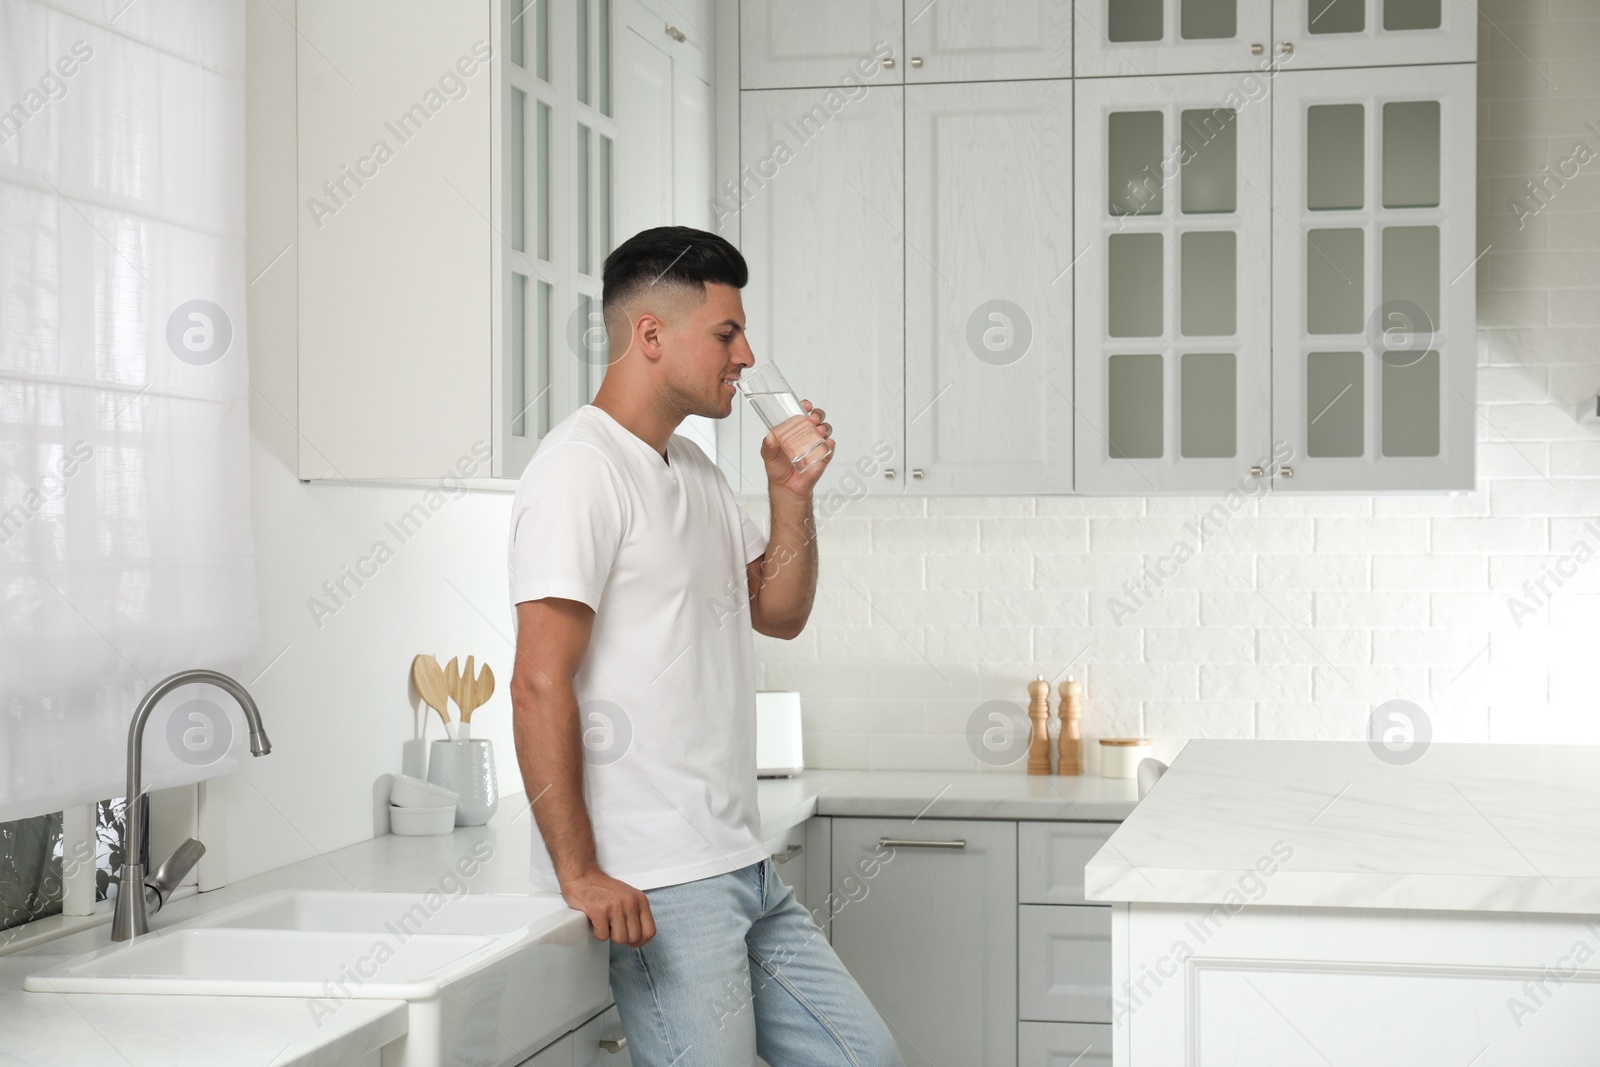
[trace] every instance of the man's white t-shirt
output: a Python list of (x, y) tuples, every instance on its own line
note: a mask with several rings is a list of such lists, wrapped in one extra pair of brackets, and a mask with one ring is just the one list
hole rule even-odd
[[(522, 477), (513, 502), (510, 555), (512, 605), (553, 596), (581, 602), (596, 611), (592, 636), (574, 683), (584, 738), (584, 795), (602, 870), (640, 890), (676, 884), (733, 871), (764, 858), (757, 805), (755, 751), (755, 670), (745, 565), (765, 551), (766, 539), (733, 497), (725, 477), (697, 445), (677, 435), (670, 438), (666, 458), (599, 408), (586, 404), (547, 433)], [(544, 890), (560, 889), (536, 823), (533, 827), (531, 881)]]

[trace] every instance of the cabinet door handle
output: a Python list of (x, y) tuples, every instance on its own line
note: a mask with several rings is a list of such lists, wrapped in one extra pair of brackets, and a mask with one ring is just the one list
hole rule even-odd
[(895, 60), (891, 57), (883, 59), (883, 65), (885, 69), (893, 69), (895, 66)]
[(923, 59), (920, 57), (912, 57), (910, 62), (913, 68), (921, 68), (923, 64)]
[(686, 41), (686, 35), (676, 27), (670, 25), (664, 30), (667, 36), (677, 42), (682, 43)]
[(1264, 473), (1263, 467), (1257, 465), (1250, 468), (1250, 473), (1252, 477), (1257, 478), (1263, 477)]
[(1291, 55), (1294, 51), (1294, 46), (1292, 42), (1288, 41), (1284, 41), (1280, 43), (1278, 50), (1281, 55)]
[(1292, 467), (1286, 465), (1279, 468), (1279, 475), (1285, 478), (1291, 478), (1295, 475)]
[(770, 858), (775, 862), (781, 864), (786, 863), (791, 859), (803, 852), (803, 846), (799, 844), (793, 844), (788, 846), (780, 853), (772, 854)]
[(623, 1051), (627, 1046), (627, 1038), (624, 1036), (616, 1039), (601, 1039), (598, 1043), (599, 1047), (606, 1052), (614, 1054)]
[(963, 849), (967, 846), (965, 839), (944, 840), (906, 839), (881, 837), (879, 841), (880, 847), (910, 847), (952, 849)]
[(1260, 55), (1264, 53), (1264, 45), (1260, 43), (1253, 43), (1251, 46), (1251, 53), (1254, 55)]
[(884, 472), (885, 479), (894, 479), (896, 476), (896, 470), (893, 468), (886, 468)]
[(919, 468), (914, 468), (911, 472), (913, 479), (921, 480), (924, 476), (924, 471)]

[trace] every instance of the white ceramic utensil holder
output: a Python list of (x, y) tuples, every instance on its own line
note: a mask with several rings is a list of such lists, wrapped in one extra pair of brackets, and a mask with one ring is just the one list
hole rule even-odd
[(431, 783), (455, 791), (458, 795), (455, 826), (480, 826), (491, 818), (498, 806), (498, 794), (492, 745), (487, 739), (437, 740), (432, 743), (426, 778)]

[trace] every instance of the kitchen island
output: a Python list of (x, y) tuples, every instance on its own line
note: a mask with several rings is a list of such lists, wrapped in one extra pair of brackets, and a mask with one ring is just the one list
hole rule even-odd
[(1434, 745), (1404, 765), (1364, 742), (1191, 741), (1154, 788), (1091, 860), (1085, 870), (1086, 898), (1113, 904), (1114, 1062), (1120, 1067), (1194, 1067), (1371, 1065), (1589, 1065), (1600, 1061), (1600, 821), (1600, 749), (1570, 746)]

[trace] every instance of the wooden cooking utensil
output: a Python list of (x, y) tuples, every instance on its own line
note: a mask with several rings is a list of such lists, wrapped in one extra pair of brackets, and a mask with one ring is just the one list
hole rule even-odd
[(463, 687), (471, 690), (470, 705), (463, 710), (463, 721), (470, 721), (471, 712), (486, 703), (493, 694), (495, 682), (494, 677), (489, 665), (485, 664), (475, 679), (472, 675), (472, 658), (469, 656), (467, 674), (463, 679)]
[(426, 703), (438, 713), (441, 719), (448, 727), (451, 721), (448, 713), (449, 691), (444, 672), (434, 655), (420, 654), (413, 661), (412, 674), (413, 682)]
[[(458, 657), (453, 657), (443, 669), (443, 676), (448, 697), (455, 700), (458, 706), (458, 711), (461, 707), (461, 689), (462, 677), (460, 671)], [(466, 720), (458, 715), (458, 722)]]

